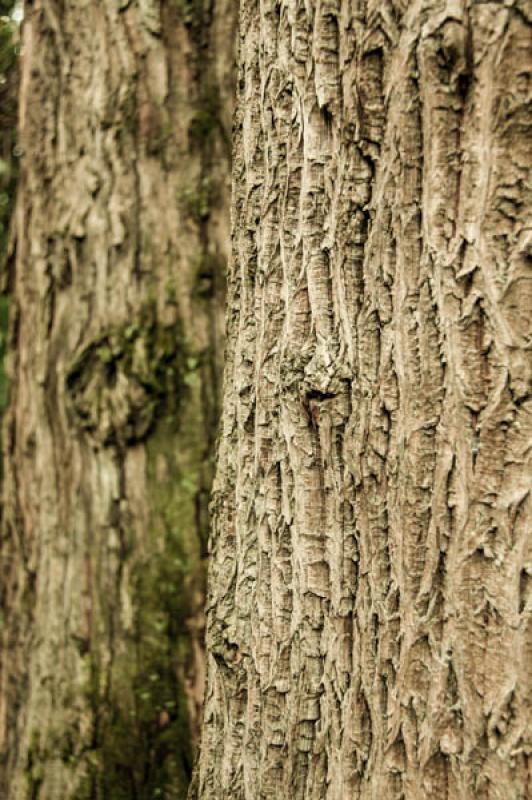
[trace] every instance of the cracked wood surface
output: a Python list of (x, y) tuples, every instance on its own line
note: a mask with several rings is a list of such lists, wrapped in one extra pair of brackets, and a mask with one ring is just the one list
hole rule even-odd
[(184, 797), (190, 771), (191, 743), (197, 736), (203, 691), (203, 615), (208, 493), (210, 488), (223, 338), (224, 269), (229, 245), (229, 147), (236, 10), (231, 0), (138, 0), (36, 0), (26, 3), (23, 37), (20, 119), (21, 175), (16, 217), (16, 250), (10, 266), (10, 404), (3, 424), (3, 512), (0, 560), (2, 621), (0, 659), (0, 796), (6, 800), (121, 800)]
[(528, 3), (445, 0), (242, 0), (234, 152), (233, 253), (228, 292), (228, 345), (222, 431), (214, 493), (208, 608), (208, 683), (200, 765), (190, 796), (208, 800), (423, 800), (526, 800), (532, 785), (531, 747), (532, 569), (530, 533), (531, 340), (530, 119), (530, 7)]

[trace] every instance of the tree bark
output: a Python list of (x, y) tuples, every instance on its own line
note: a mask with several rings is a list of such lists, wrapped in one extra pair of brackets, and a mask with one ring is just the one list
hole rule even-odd
[(224, 267), (229, 243), (229, 147), (235, 8), (230, 0), (135, 1), (35, 0), (25, 8), (19, 127), (22, 162), (15, 223), (16, 241), (8, 278), (10, 295), (10, 401), (3, 425), (4, 470), (1, 569), (0, 797), (10, 800), (121, 800), (184, 797), (190, 775), (193, 742), (198, 730), (203, 688), (202, 640), (208, 495), (210, 490), (223, 336)]
[(531, 335), (530, 231), (525, 218), (530, 199), (530, 8), (524, 1), (362, 0), (242, 0), (234, 151), (233, 254), (228, 290), (228, 345), (222, 431), (214, 493), (208, 608), (208, 683), (199, 774), (190, 795), (205, 800), (329, 800), (373, 799), (526, 800), (532, 788), (531, 743), (532, 570), (530, 533)]

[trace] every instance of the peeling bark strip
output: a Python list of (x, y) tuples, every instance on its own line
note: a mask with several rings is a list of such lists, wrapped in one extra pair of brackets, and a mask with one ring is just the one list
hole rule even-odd
[(530, 201), (530, 5), (524, 2), (461, 2), (457, 0), (242, 0), (234, 172), (233, 253), (228, 305), (228, 347), (223, 425), (214, 495), (208, 611), (208, 684), (200, 769), (193, 795), (205, 800), (333, 800), (372, 799), (525, 800), (531, 790), (532, 567), (530, 534), (531, 332), (530, 234), (525, 217)]
[(229, 146), (236, 11), (231, 0), (125, 0), (35, 0), (27, 3), (23, 34), (20, 142), (23, 154), (16, 222), (16, 252), (10, 266), (10, 404), (3, 427), (4, 477), (0, 561), (2, 623), (0, 649), (0, 798), (7, 800), (145, 800), (184, 797), (191, 770), (191, 745), (198, 732), (203, 686), (202, 640), (207, 519), (223, 340), (224, 269), (229, 242)]

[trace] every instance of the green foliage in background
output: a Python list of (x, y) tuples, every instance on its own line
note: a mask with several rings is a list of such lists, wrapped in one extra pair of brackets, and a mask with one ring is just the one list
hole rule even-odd
[(16, 178), (16, 127), (17, 105), (17, 65), (18, 43), (18, 26), (8, 15), (14, 7), (14, 3), (0, 2), (0, 71), (0, 258), (4, 258)]
[[(18, 70), (18, 24), (11, 18), (17, 3), (10, 1), (0, 0), (0, 267), (2, 278), (1, 284), (6, 285), (4, 278), (6, 253), (8, 241), (10, 221), (15, 193), (17, 174), (16, 139)], [(0, 414), (6, 406), (8, 390), (7, 379), (3, 366), (7, 341), (8, 315), (8, 301), (6, 297), (0, 297)]]

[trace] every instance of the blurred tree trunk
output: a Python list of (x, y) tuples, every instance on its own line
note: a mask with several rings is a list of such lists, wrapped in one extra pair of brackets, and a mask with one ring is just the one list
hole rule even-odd
[(235, 7), (231, 0), (136, 1), (38, 0), (25, 4), (18, 140), (22, 153), (13, 253), (9, 263), (10, 323), (10, 400), (3, 427), (4, 470), (1, 569), (0, 797), (10, 800), (51, 800), (181, 798), (186, 793), (203, 694), (202, 630), (208, 499), (216, 425), (223, 336), (224, 273), (229, 239), (228, 200)]
[(530, 230), (526, 230), (530, 129), (530, 6), (523, 2), (285, 0), (242, 0), (240, 15), (240, 48), (234, 152), (233, 259), (228, 286), (228, 351), (222, 434), (214, 493), (208, 616), (208, 685), (199, 775), (191, 795), (206, 800), (327, 800), (423, 798), (525, 800), (532, 786), (531, 745), (532, 569), (530, 527), (531, 336)]

